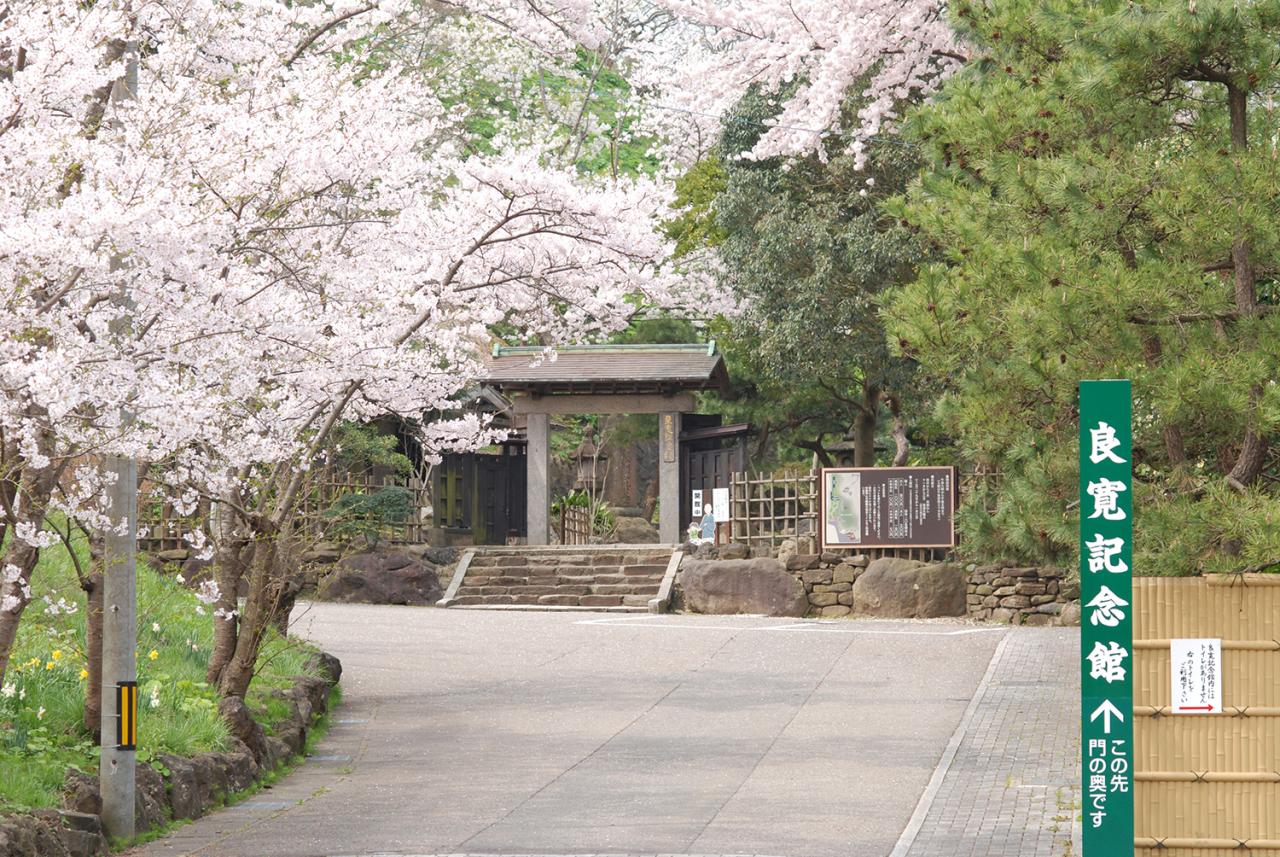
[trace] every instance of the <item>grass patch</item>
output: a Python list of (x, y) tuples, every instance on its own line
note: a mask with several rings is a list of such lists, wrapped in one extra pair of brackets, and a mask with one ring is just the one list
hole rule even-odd
[[(86, 596), (79, 586), (70, 553), (60, 544), (43, 549), (32, 583), (35, 599), (24, 613), (4, 685), (0, 693), (0, 813), (59, 807), (65, 769), (70, 765), (96, 775), (99, 752), (82, 722), (86, 687), (85, 630)], [(163, 754), (187, 755), (227, 749), (229, 735), (217, 711), (217, 693), (204, 680), (212, 645), (214, 620), (208, 608), (175, 576), (159, 574), (140, 561), (137, 576), (138, 605), (139, 763), (146, 763)], [(290, 687), (289, 676), (303, 674), (305, 662), (314, 650), (300, 641), (273, 635), (264, 645), (247, 704), (264, 715), (267, 727), (290, 714), (286, 705), (272, 694)], [(82, 565), (88, 568), (88, 548), (82, 537), (72, 543)]]

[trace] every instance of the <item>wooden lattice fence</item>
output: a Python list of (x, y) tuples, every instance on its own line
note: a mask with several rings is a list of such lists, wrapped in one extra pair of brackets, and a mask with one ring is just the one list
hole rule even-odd
[(415, 475), (409, 477), (367, 474), (335, 474), (319, 479), (300, 505), (299, 516), (305, 532), (318, 539), (324, 537), (332, 522), (328, 513), (343, 496), (354, 494), (371, 494), (391, 487), (407, 492), (409, 513), (405, 521), (384, 526), (380, 535), (381, 540), (399, 544), (426, 544), (432, 523), (430, 517), (431, 499), (422, 479)]
[(171, 503), (159, 498), (140, 498), (137, 534), (138, 549), (153, 554), (165, 551), (186, 549), (190, 547), (186, 536), (202, 529), (207, 537), (210, 533), (210, 503), (202, 499), (191, 514), (180, 514)]
[(787, 538), (801, 536), (816, 537), (818, 514), (817, 472), (809, 471), (788, 471), (778, 474), (742, 472), (731, 474), (730, 489), (730, 509), (731, 541), (751, 545), (775, 545)]
[[(431, 500), (429, 491), (417, 475), (407, 477), (368, 474), (344, 474), (326, 473), (314, 479), (299, 505), (296, 530), (308, 540), (317, 541), (325, 540), (336, 523), (330, 511), (344, 496), (374, 493), (389, 487), (406, 491), (409, 512), (405, 520), (378, 527), (380, 540), (398, 544), (426, 544), (432, 523), (430, 516)], [(202, 501), (192, 515), (180, 515), (169, 502), (158, 499), (140, 506), (138, 526), (138, 549), (153, 554), (170, 550), (181, 550), (190, 547), (183, 535), (202, 528), (207, 536), (212, 532), (211, 509), (209, 501)], [(343, 522), (349, 527), (352, 522), (348, 516)]]
[(566, 504), (562, 507), (560, 517), (560, 540), (563, 545), (583, 545), (592, 543), (593, 523), (591, 510), (585, 507)]

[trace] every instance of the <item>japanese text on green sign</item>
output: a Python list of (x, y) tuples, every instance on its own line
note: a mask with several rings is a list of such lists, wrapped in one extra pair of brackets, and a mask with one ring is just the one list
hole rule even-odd
[(1132, 782), (1133, 739), (1132, 716), (1132, 471), (1131, 390), (1129, 381), (1087, 381), (1080, 383), (1080, 574), (1083, 611), (1081, 634), (1083, 852), (1086, 857), (1110, 857), (1133, 853), (1134, 828)]

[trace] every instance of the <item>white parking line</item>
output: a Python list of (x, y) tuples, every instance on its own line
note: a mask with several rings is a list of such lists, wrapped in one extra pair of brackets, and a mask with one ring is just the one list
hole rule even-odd
[(856, 627), (854, 622), (811, 622), (758, 626), (746, 626), (735, 624), (701, 624), (681, 622), (636, 621), (650, 617), (631, 617), (627, 618), (606, 618), (575, 621), (579, 625), (608, 626), (631, 628), (655, 628), (667, 630), (704, 630), (728, 632), (784, 632), (827, 633), (902, 636), (955, 636), (986, 633), (999, 633), (1008, 629), (1001, 627), (962, 628), (947, 630), (923, 630)]

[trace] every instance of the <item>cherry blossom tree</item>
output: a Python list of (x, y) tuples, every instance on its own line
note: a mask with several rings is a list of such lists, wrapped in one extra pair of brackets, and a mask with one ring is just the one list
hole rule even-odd
[[(654, 117), (665, 117), (666, 134), (679, 143), (691, 137), (713, 142), (718, 123), (752, 86), (781, 97), (781, 110), (752, 149), (742, 154), (755, 159), (822, 152), (822, 140), (832, 132), (849, 136), (851, 152), (861, 164), (868, 140), (892, 125), (902, 104), (935, 91), (943, 79), (967, 60), (967, 49), (959, 42), (946, 20), (946, 3), (936, 0), (653, 0), (684, 24), (643, 52), (636, 79), (653, 88)], [(857, 86), (865, 102), (856, 117), (856, 127), (843, 127), (840, 107)]]
[[(589, 3), (236, 3), (225, 0), (154, 0), (142, 3), (12, 0), (0, 8), (0, 288), (6, 311), (0, 318), (0, 500), (7, 539), (0, 596), (0, 679), (4, 671), (40, 549), (57, 537), (41, 529), (55, 511), (99, 528), (106, 526), (97, 456), (111, 453), (159, 463), (150, 474), (184, 506), (212, 497), (222, 512), (215, 546), (192, 534), (196, 547), (218, 551), (217, 648), (210, 673), (225, 694), (244, 695), (263, 636), (276, 613), (289, 558), (287, 548), (306, 473), (341, 420), (445, 410), (479, 373), (495, 325), (512, 337), (552, 345), (617, 330), (638, 307), (671, 305), (680, 278), (653, 223), (668, 201), (662, 186), (644, 178), (596, 181), (560, 165), (552, 148), (495, 139), (484, 154), (467, 145), (464, 109), (414, 76), (387, 41), (425, 22), (459, 40), (508, 39), (520, 50), (568, 50), (599, 36)], [(487, 426), (472, 418), (427, 427), (423, 439), (432, 450), (487, 440)], [(234, 595), (243, 576), (250, 592), (241, 616)]]

